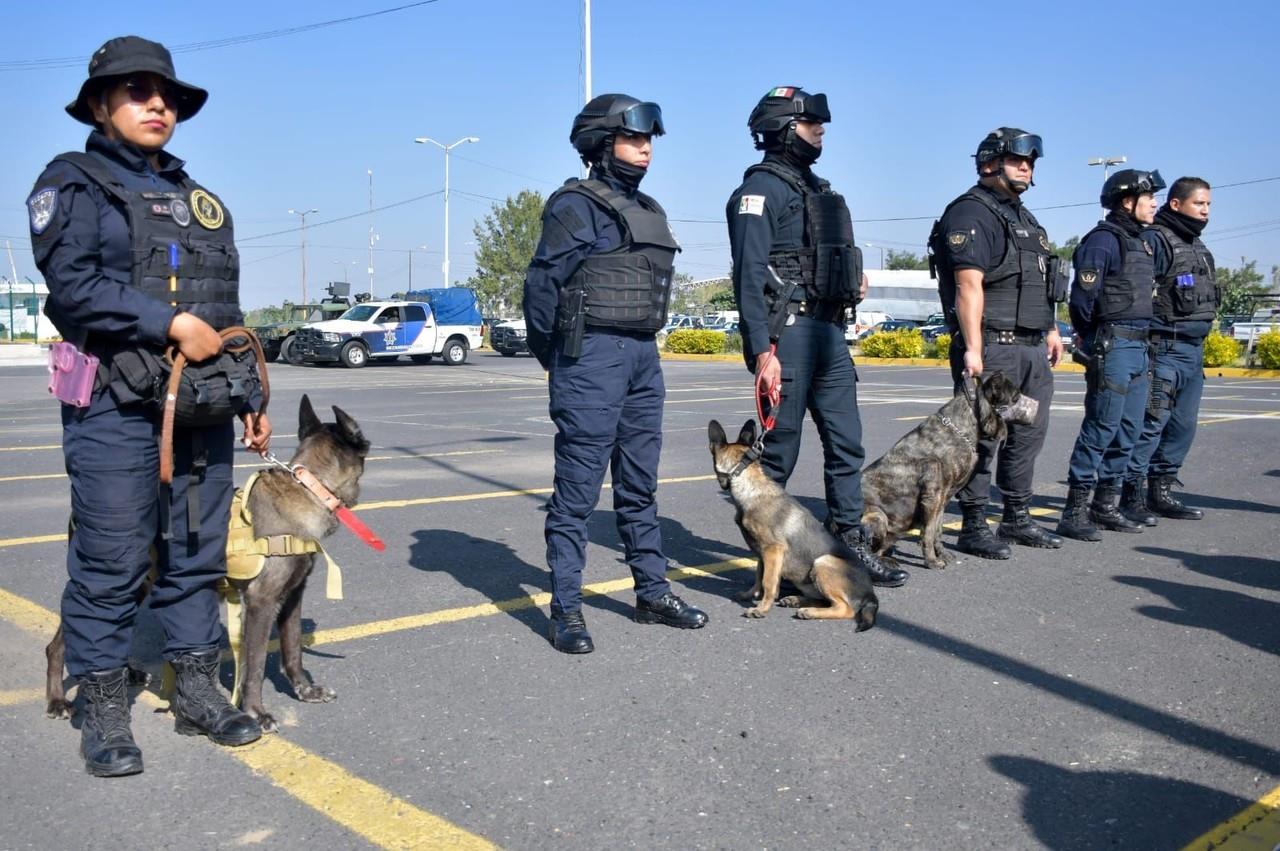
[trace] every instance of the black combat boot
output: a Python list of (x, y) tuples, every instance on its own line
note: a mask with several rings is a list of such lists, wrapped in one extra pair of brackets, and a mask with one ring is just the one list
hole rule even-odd
[(681, 629), (697, 629), (706, 625), (708, 618), (704, 612), (686, 603), (674, 593), (669, 591), (656, 600), (649, 602), (637, 598), (634, 619), (637, 623), (646, 624), (660, 623)]
[(113, 777), (137, 774), (143, 771), (142, 755), (132, 736), (130, 707), (127, 689), (129, 672), (127, 666), (116, 669), (89, 673), (80, 680), (79, 690), (84, 699), (84, 712), (81, 723), (82, 739), (80, 749), (88, 773), (101, 777)]
[(962, 552), (982, 558), (1000, 560), (1009, 559), (1012, 554), (1010, 546), (994, 536), (986, 520), (984, 504), (961, 504), (963, 523), (957, 542), (957, 549)]
[(562, 612), (553, 608), (549, 628), (551, 642), (554, 648), (563, 653), (576, 654), (590, 653), (595, 649), (581, 611)]
[(1062, 538), (1055, 534), (1049, 532), (1031, 520), (1027, 500), (1006, 498), (1002, 520), (997, 529), (996, 535), (1001, 541), (1039, 548), (1060, 548), (1063, 544)]
[(221, 652), (216, 647), (208, 650), (180, 655), (171, 662), (176, 674), (176, 686), (171, 705), (175, 716), (175, 730), (184, 735), (205, 735), (217, 744), (228, 746), (239, 746), (255, 741), (262, 736), (261, 726), (253, 717), (232, 705), (220, 687), (217, 680)]
[(1203, 511), (1186, 505), (1171, 494), (1172, 484), (1179, 483), (1175, 475), (1162, 475), (1150, 477), (1147, 504), (1154, 511), (1161, 516), (1173, 519), (1202, 519)]
[(1126, 480), (1123, 484), (1120, 503), (1120, 511), (1127, 519), (1144, 526), (1153, 527), (1158, 524), (1158, 518), (1148, 507), (1146, 501), (1147, 484), (1143, 477), (1133, 481)]
[(1113, 484), (1104, 485), (1100, 483), (1095, 492), (1093, 500), (1089, 508), (1089, 516), (1095, 525), (1103, 529), (1131, 533), (1140, 533), (1143, 529), (1142, 525), (1127, 518), (1119, 510), (1118, 505), (1120, 496), (1119, 489)]
[(1102, 540), (1102, 535), (1091, 521), (1088, 507), (1091, 489), (1086, 486), (1074, 486), (1070, 486), (1062, 517), (1056, 531), (1059, 535), (1077, 540), (1089, 542), (1097, 542)]
[(897, 587), (903, 585), (909, 577), (909, 573), (902, 569), (888, 566), (872, 552), (865, 533), (861, 526), (856, 526), (837, 535), (852, 553), (854, 562), (867, 570), (874, 585), (884, 587)]

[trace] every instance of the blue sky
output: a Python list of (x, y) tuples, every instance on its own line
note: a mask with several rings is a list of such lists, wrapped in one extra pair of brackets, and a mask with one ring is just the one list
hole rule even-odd
[[(1280, 176), (1280, 114), (1274, 51), (1280, 29), (1280, 4), (1272, 2), (1008, 4), (721, 0), (593, 2), (594, 91), (623, 91), (661, 103), (668, 127), (643, 188), (663, 202), (685, 247), (677, 268), (699, 279), (724, 274), (729, 265), (723, 203), (755, 158), (744, 120), (757, 99), (772, 85), (797, 84), (828, 94), (833, 116), (817, 171), (849, 198), (860, 243), (921, 252), (933, 217), (973, 180), (972, 153), (983, 134), (999, 124), (1018, 126), (1043, 135), (1047, 151), (1027, 200), (1056, 242), (1083, 233), (1097, 219), (1101, 169), (1085, 165), (1088, 157), (1126, 155), (1132, 167), (1159, 168), (1167, 178), (1193, 173), (1219, 185)], [(529, 187), (547, 194), (578, 168), (566, 134), (581, 100), (581, 0), (443, 0), (429, 5), (297, 34), (176, 55), (178, 75), (212, 92), (202, 114), (180, 127), (169, 150), (188, 161), (190, 173), (223, 197), (234, 215), (244, 264), (242, 298), (249, 308), (300, 297), (299, 220), (285, 211), (308, 208), (308, 293), (345, 274), (367, 288), (368, 168), (373, 170), (375, 207), (402, 201), (443, 188), (443, 154), (412, 139), (425, 134), (446, 143), (472, 134), (482, 141), (456, 148), (451, 161), (451, 253), (453, 278), (473, 272), (471, 227), (495, 200)], [(0, 238), (12, 240), (19, 276), (38, 277), (29, 253), (24, 199), (48, 158), (83, 145), (84, 129), (61, 111), (83, 81), (88, 55), (110, 36), (134, 33), (175, 45), (266, 32), (386, 9), (407, 0), (169, 4), (150, 21), (136, 11), (111, 23), (99, 2), (15, 5), (6, 11), (6, 51), (0, 63), (0, 113), (8, 119), (0, 140)], [(408, 287), (411, 258), (414, 287), (441, 285), (443, 199), (438, 195), (376, 213), (375, 292), (381, 296)], [(1216, 190), (1207, 241), (1223, 266), (1254, 258), (1263, 272), (1280, 263), (1280, 179)], [(14, 70), (8, 62), (76, 57), (68, 67)], [(879, 265), (879, 251), (869, 248), (868, 265)]]

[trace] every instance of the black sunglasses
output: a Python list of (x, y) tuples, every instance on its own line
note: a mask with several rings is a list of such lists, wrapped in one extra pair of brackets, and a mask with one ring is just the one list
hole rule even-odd
[(177, 94), (168, 87), (165, 83), (146, 78), (134, 78), (130, 77), (124, 83), (124, 87), (131, 101), (136, 104), (144, 104), (150, 101), (152, 97), (158, 94), (168, 109), (176, 111), (178, 104)]

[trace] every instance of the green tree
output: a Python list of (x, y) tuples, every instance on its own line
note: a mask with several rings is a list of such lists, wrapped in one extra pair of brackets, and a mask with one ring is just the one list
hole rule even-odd
[(1075, 250), (1081, 241), (1078, 235), (1069, 238), (1061, 247), (1050, 240), (1050, 251), (1067, 263), (1071, 263)]
[(736, 310), (737, 308), (736, 300), (733, 293), (732, 288), (726, 288), (713, 293), (708, 300), (709, 305), (715, 310), (719, 311)]
[(928, 263), (927, 259), (910, 251), (889, 249), (886, 255), (885, 268), (889, 270), (928, 270)]
[(475, 254), (476, 272), (467, 282), (467, 286), (474, 289), (485, 313), (491, 315), (509, 315), (519, 313), (522, 303), (522, 285), (529, 264), (536, 249), (541, 233), (541, 219), (544, 203), (542, 195), (535, 191), (523, 190), (517, 195), (492, 205), (491, 212), (475, 224), (473, 231), (477, 246)]
[(249, 327), (258, 327), (287, 321), (289, 312), (287, 307), (267, 306), (255, 309), (245, 312), (245, 324)]
[(1262, 284), (1264, 276), (1256, 270), (1256, 261), (1242, 262), (1242, 266), (1234, 270), (1224, 267), (1217, 268), (1217, 283), (1224, 293), (1218, 315), (1250, 313), (1253, 304), (1251, 296), (1267, 293), (1267, 287)]

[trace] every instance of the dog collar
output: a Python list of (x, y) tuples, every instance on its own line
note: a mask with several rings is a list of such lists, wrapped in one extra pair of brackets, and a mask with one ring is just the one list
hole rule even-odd
[(950, 419), (945, 415), (940, 414), (939, 417), (943, 424), (952, 430), (956, 434), (968, 445), (973, 448), (974, 444), (972, 440)]
[(763, 452), (763, 435), (749, 447), (747, 451), (742, 457), (728, 473), (730, 479), (736, 478), (752, 464), (756, 462), (761, 456)]
[(269, 451), (261, 453), (263, 458), (267, 461), (289, 471), (295, 481), (307, 489), (324, 507), (335, 515), (339, 521), (349, 529), (366, 544), (380, 553), (385, 550), (385, 543), (353, 514), (349, 508), (304, 465), (285, 463)]

